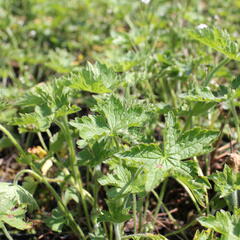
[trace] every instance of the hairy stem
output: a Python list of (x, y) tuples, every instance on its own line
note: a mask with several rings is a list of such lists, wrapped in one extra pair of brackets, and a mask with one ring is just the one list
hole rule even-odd
[(38, 132), (37, 134), (40, 142), (45, 151), (48, 151), (48, 149), (46, 145), (42, 136), (41, 132)]
[(114, 225), (115, 239), (116, 240), (121, 240), (122, 239), (121, 236), (121, 224), (119, 223), (115, 223)]
[(4, 224), (2, 222), (1, 227), (4, 233), (8, 240), (13, 240), (13, 238), (12, 238)]
[(240, 143), (240, 128), (239, 123), (240, 125), (238, 115), (235, 107), (234, 102), (232, 95), (232, 93), (230, 97), (229, 95), (229, 100), (231, 112), (232, 112), (234, 122), (237, 132), (238, 143)]
[(61, 125), (59, 126), (63, 128), (62, 129), (66, 138), (66, 140), (68, 144), (70, 158), (70, 162), (71, 168), (75, 182), (77, 185), (77, 190), (79, 191), (81, 199), (82, 199), (83, 209), (86, 217), (87, 223), (89, 230), (93, 229), (92, 228), (91, 225), (90, 218), (89, 214), (85, 197), (83, 189), (81, 174), (78, 168), (74, 144), (72, 140), (72, 138), (68, 124), (67, 119), (67, 117), (66, 116), (63, 120), (63, 125)]
[(137, 233), (137, 205), (136, 194), (133, 194), (133, 209), (134, 223), (134, 233)]
[(234, 213), (237, 208), (238, 210), (238, 190), (235, 190), (231, 195), (232, 198)]

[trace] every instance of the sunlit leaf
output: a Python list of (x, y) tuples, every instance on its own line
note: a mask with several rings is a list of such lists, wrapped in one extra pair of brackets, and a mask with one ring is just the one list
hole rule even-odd
[(205, 217), (204, 216), (199, 218), (198, 219), (198, 220), (202, 226), (212, 229), (216, 232), (222, 234), (222, 239), (226, 239), (239, 240), (240, 234), (240, 214), (239, 210), (237, 211), (232, 215), (228, 212), (221, 210), (216, 213), (216, 216), (209, 215)]
[(226, 30), (222, 30), (216, 27), (211, 28), (207, 26), (203, 26), (205, 27), (199, 27), (193, 30), (189, 30), (189, 35), (191, 38), (196, 40), (220, 52), (228, 57), (229, 59), (240, 60), (239, 46), (237, 42), (232, 40), (230, 36)]

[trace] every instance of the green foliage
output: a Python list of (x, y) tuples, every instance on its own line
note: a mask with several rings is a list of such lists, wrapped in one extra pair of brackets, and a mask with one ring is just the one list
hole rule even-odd
[(215, 191), (219, 193), (221, 198), (223, 198), (230, 195), (232, 193), (237, 190), (240, 190), (240, 173), (235, 173), (229, 166), (225, 165), (223, 172), (218, 171), (214, 174), (212, 174), (209, 178), (214, 181)]
[(2, 182), (1, 184), (0, 182), (0, 229), (1, 227), (1, 223), (5, 223), (11, 226), (12, 227), (22, 230), (32, 227), (30, 223), (25, 222), (25, 214), (27, 210), (27, 208), (31, 211), (37, 208), (38, 207), (36, 202), (32, 196), (31, 194), (21, 187), (20, 186)]
[[(216, 240), (221, 233), (224, 240), (239, 239), (239, 212), (238, 207), (239, 175), (226, 166), (223, 171), (210, 175), (218, 164), (218, 149), (210, 154), (214, 147), (223, 146), (232, 140), (240, 143), (240, 132), (238, 119), (240, 90), (239, 71), (239, 65), (230, 60), (240, 61), (238, 38), (239, 34), (239, 1), (217, 1), (117, 0), (50, 0), (0, 0), (0, 130), (0, 155), (1, 171), (15, 165), (15, 158), (23, 171), (18, 173), (15, 182), (24, 176), (22, 187), (5, 183), (0, 184), (0, 229), (10, 239), (6, 232), (5, 224), (23, 231), (32, 225), (25, 220), (27, 211), (36, 208), (36, 203), (31, 194), (37, 193), (41, 207), (34, 217), (48, 216), (44, 223), (55, 232), (67, 232), (78, 239), (139, 239), (167, 239), (158, 233), (170, 234), (172, 239)], [(193, 224), (200, 215), (199, 222), (210, 229), (200, 231), (201, 227)], [(198, 211), (187, 209), (190, 205), (187, 193)], [(227, 203), (229, 212), (219, 211), (215, 217), (209, 214), (225, 208)], [(39, 233), (39, 228), (33, 228), (26, 233)], [(2, 178), (8, 177), (8, 173), (16, 172), (17, 168), (3, 174)], [(214, 190), (208, 191), (210, 179)], [(211, 27), (217, 24), (223, 29)], [(221, 54), (226, 58), (220, 62)], [(38, 150), (44, 152), (41, 157)], [(187, 36), (185, 29), (190, 29)], [(194, 237), (194, 229), (198, 229)], [(238, 143), (233, 148), (238, 149)]]
[(6, 102), (4, 102), (0, 97), (0, 111), (2, 111), (6, 109), (8, 105)]
[(140, 193), (144, 191), (144, 182), (143, 177), (139, 174), (133, 173), (129, 170), (128, 169), (121, 166), (119, 166), (114, 169), (113, 174), (109, 174), (106, 176), (104, 176), (97, 181), (102, 185), (107, 185), (114, 186), (114, 188), (113, 188), (108, 191), (108, 197), (112, 199), (112, 198), (116, 199), (117, 198), (123, 197), (124, 195), (132, 193), (132, 194), (136, 193)]
[(60, 80), (56, 80), (51, 84), (49, 83), (40, 85), (35, 87), (28, 93), (23, 96), (19, 103), (20, 106), (29, 107), (34, 107), (34, 112), (30, 113), (20, 114), (20, 116), (11, 120), (10, 124), (19, 126), (20, 132), (25, 132), (29, 131), (40, 132), (46, 131), (50, 126), (52, 122), (57, 120), (57, 119), (79, 111), (80, 109), (79, 107), (70, 104), (70, 89), (65, 87)]
[(19, 185), (15, 185), (8, 183), (1, 182), (0, 185), (1, 186), (0, 190), (1, 200), (0, 198), (1, 204), (1, 208), (4, 209), (4, 204), (12, 203), (16, 205), (23, 205), (21, 204), (27, 205), (28, 209), (31, 211), (37, 208), (37, 204), (32, 195), (20, 186)]
[(204, 230), (200, 232), (198, 229), (194, 236), (194, 239), (192, 240), (218, 240), (216, 239), (218, 238), (214, 237), (213, 232), (213, 230), (212, 232), (209, 228), (208, 230)]
[(130, 103), (126, 100), (122, 100), (114, 95), (110, 95), (103, 98), (97, 98), (97, 105), (94, 109), (100, 113), (100, 115), (91, 115), (87, 117), (85, 116), (81, 118), (75, 118), (70, 124), (76, 128), (77, 128), (80, 133), (80, 137), (86, 140), (98, 139), (104, 136), (119, 136), (131, 134), (129, 133), (130, 128), (139, 127), (146, 121), (147, 117), (145, 109), (138, 103)]
[(48, 67), (59, 73), (68, 73), (73, 70), (74, 64), (73, 66), (74, 58), (74, 57), (65, 50), (61, 49), (56, 49), (56, 51), (50, 51), (48, 57), (48, 61), (44, 64)]
[(38, 182), (34, 180), (34, 178), (30, 176), (26, 176), (28, 177), (25, 177), (24, 181), (22, 187), (23, 185), (23, 188), (33, 195), (35, 192), (37, 188), (38, 184)]
[(98, 218), (99, 221), (102, 222), (106, 222), (121, 223), (126, 221), (130, 219), (131, 217), (128, 213), (129, 209), (123, 206), (125, 205), (119, 200), (120, 201), (112, 200), (107, 200), (108, 211), (102, 211)]
[(61, 132), (62, 131), (58, 132), (51, 137), (50, 140), (50, 146), (49, 148), (50, 152), (55, 153), (59, 152), (62, 148), (64, 144), (64, 140), (65, 141), (63, 133)]
[(110, 130), (105, 120), (102, 116), (89, 116), (87, 117), (85, 116), (80, 119), (76, 119), (70, 123), (70, 124), (78, 129), (79, 129), (80, 135), (80, 137), (84, 139), (85, 140), (89, 140), (97, 138), (101, 136), (106, 135), (110, 133)]
[(124, 132), (124, 130), (133, 127), (139, 127), (145, 121), (146, 121), (147, 116), (146, 115), (146, 111), (143, 107), (140, 102), (134, 102), (130, 100), (126, 99), (120, 99), (120, 98), (113, 95), (110, 96), (106, 98), (97, 98), (97, 108), (96, 106), (97, 111), (101, 113), (105, 118), (111, 131), (113, 134), (122, 131)]
[(61, 211), (57, 208), (53, 209), (50, 217), (45, 220), (46, 225), (54, 231), (57, 232), (62, 232), (62, 229), (65, 224), (66, 224), (66, 220), (64, 216), (63, 216)]
[(231, 59), (239, 61), (240, 59), (239, 51), (239, 47), (238, 43), (232, 40), (230, 36), (226, 30), (222, 30), (216, 27), (211, 28), (207, 26), (203, 26), (193, 30), (189, 30), (189, 36), (193, 39), (197, 40), (203, 44), (215, 49), (225, 55), (230, 59)]
[(118, 77), (114, 71), (106, 66), (106, 65), (99, 63), (95, 63), (95, 65), (92, 65), (92, 64), (88, 62), (87, 66), (76, 72), (69, 75), (68, 77), (64, 78), (64, 80), (68, 86), (69, 86), (74, 89), (86, 91), (94, 93), (107, 93), (111, 92), (111, 89), (117, 85), (119, 81)]
[(30, 131), (37, 132), (41, 132), (45, 131), (50, 127), (51, 123), (52, 119), (53, 120), (51, 116), (45, 116), (42, 114), (41, 110), (37, 107), (37, 110), (40, 110), (39, 112), (32, 113), (28, 114), (19, 114), (21, 115), (17, 118), (14, 118), (10, 123), (12, 124), (10, 125), (15, 125), (19, 126), (19, 131), (20, 133), (27, 132), (32, 132)]
[(161, 235), (148, 234), (144, 234), (146, 235), (143, 237), (141, 236), (137, 237), (139, 236), (132, 237), (132, 239), (137, 240), (145, 239), (156, 240), (166, 240), (168, 239)]
[(113, 155), (117, 150), (113, 147), (110, 148), (110, 147), (107, 140), (99, 140), (101, 141), (97, 141), (91, 146), (85, 147), (79, 154), (79, 163), (80, 165), (91, 166), (95, 167), (113, 156)]
[(1, 225), (3, 223), (5, 223), (12, 227), (20, 230), (24, 230), (30, 228), (32, 224), (25, 222), (25, 215), (26, 211), (23, 207), (15, 208), (15, 205), (10, 203), (6, 206), (5, 204), (4, 209), (1, 206), (0, 212), (0, 228), (2, 228)]
[(131, 161), (135, 167), (140, 165), (144, 168), (147, 174), (146, 189), (148, 192), (158, 185), (165, 177), (172, 176), (178, 180), (183, 181), (186, 186), (188, 186), (200, 203), (203, 204), (202, 200), (205, 190), (208, 186), (208, 182), (201, 177), (199, 177), (199, 167), (194, 161), (181, 161), (187, 159), (207, 153), (211, 151), (211, 143), (215, 140), (218, 135), (218, 133), (214, 131), (198, 129), (193, 129), (181, 134), (176, 125), (175, 116), (170, 112), (167, 116), (164, 137), (164, 147), (162, 150), (159, 146), (152, 144), (147, 144), (141, 145), (131, 148), (131, 149), (120, 154), (118, 156), (124, 159)]
[(201, 102), (212, 103), (210, 102), (217, 103), (222, 102), (227, 99), (225, 98), (227, 97), (218, 97), (214, 96), (214, 95), (209, 88), (205, 87), (206, 88), (202, 88), (196, 87), (188, 93), (186, 94), (182, 94), (181, 97), (186, 100), (192, 102)]
[(231, 239), (235, 240), (239, 239), (240, 235), (240, 213), (239, 211), (235, 212), (232, 216), (229, 212), (222, 210), (218, 212), (217, 211), (216, 216), (214, 216), (210, 215), (206, 217), (202, 217), (198, 218), (198, 221), (205, 227), (212, 229), (216, 232), (221, 234), (222, 235), (221, 239)]

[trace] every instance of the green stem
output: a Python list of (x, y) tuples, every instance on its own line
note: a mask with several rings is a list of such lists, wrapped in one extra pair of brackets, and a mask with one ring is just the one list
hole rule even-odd
[(177, 99), (174, 88), (172, 85), (171, 87), (167, 78), (165, 82), (166, 82), (167, 89), (169, 89), (169, 92), (172, 99), (172, 103), (175, 109), (176, 107), (177, 109)]
[(212, 156), (208, 155), (206, 157), (205, 163), (206, 161), (206, 176), (209, 176), (211, 172), (211, 157)]
[[(35, 172), (29, 169), (25, 169), (23, 170), (22, 170), (16, 174), (16, 175), (13, 182), (14, 185), (18, 185), (19, 178), (22, 177), (20, 176), (26, 173), (29, 173), (33, 175), (35, 174)], [(49, 178), (45, 177), (45, 179), (49, 182), (59, 183), (63, 183), (63, 180), (62, 180), (55, 178)], [(37, 178), (37, 175), (34, 177)]]
[(115, 238), (115, 240), (121, 240), (121, 230), (120, 227), (121, 229), (121, 224), (119, 223), (114, 223)]
[(82, 181), (81, 174), (78, 168), (74, 144), (73, 143), (70, 131), (67, 120), (67, 117), (64, 117), (63, 122), (62, 129), (66, 138), (67, 143), (68, 143), (70, 158), (70, 162), (71, 168), (73, 175), (75, 181), (77, 185), (77, 189), (79, 192), (82, 200), (83, 208), (86, 218), (88, 227), (90, 231), (92, 229), (90, 221), (90, 217), (88, 211), (86, 200), (84, 194)]
[(112, 223), (109, 223), (109, 232), (110, 240), (113, 240), (113, 227)]
[[(176, 223), (177, 222), (175, 218), (173, 217), (171, 213), (167, 208), (163, 202), (162, 201), (162, 206), (165, 211), (167, 214), (170, 220), (174, 223)], [(152, 190), (152, 192), (156, 199), (159, 200), (159, 197), (155, 190)]]
[(17, 141), (9, 131), (1, 124), (0, 125), (0, 130), (7, 136), (17, 149), (22, 155), (26, 155), (24, 150), (23, 149)]
[(238, 143), (240, 143), (240, 133), (239, 120), (238, 116), (234, 103), (233, 97), (232, 95), (234, 94), (231, 94), (231, 96), (229, 96), (229, 102), (231, 111), (233, 115), (233, 118), (236, 129), (237, 129)]
[(198, 205), (197, 201), (191, 191), (181, 180), (177, 179), (177, 180), (185, 189), (189, 195), (193, 202), (199, 214), (201, 213), (201, 211)]
[[(140, 238), (155, 239), (154, 237), (156, 237), (156, 239), (158, 239), (157, 237), (159, 236), (163, 237), (160, 235), (156, 235), (148, 233), (140, 233), (138, 234), (133, 234), (125, 236), (121, 236), (123, 237), (120, 239), (125, 239)], [(163, 238), (158, 238), (160, 239), (161, 239)]]
[(238, 210), (238, 190), (235, 190), (231, 195), (232, 201), (233, 203), (234, 213), (237, 208)]
[(133, 194), (133, 209), (134, 223), (134, 233), (137, 233), (137, 205), (136, 194)]
[(51, 132), (48, 128), (46, 131), (46, 133), (47, 133), (49, 138), (52, 138), (53, 137)]
[(3, 223), (1, 223), (1, 227), (4, 233), (8, 240), (13, 240), (13, 239), (9, 233), (7, 229)]
[[(36, 173), (38, 170), (33, 164), (32, 166), (34, 170), (26, 169), (22, 171), (17, 174), (14, 180), (14, 184), (17, 184), (19, 178), (22, 174), (27, 173), (31, 174), (36, 180), (40, 182), (45, 184), (48, 189), (54, 197), (56, 199), (59, 209), (61, 210), (68, 220), (69, 224), (69, 226), (74, 232), (76, 234), (83, 239), (85, 239), (85, 236), (81, 228), (80, 227), (75, 221), (72, 215), (65, 205), (64, 204), (62, 200), (55, 190), (44, 177)], [(34, 169), (35, 167), (36, 169)], [(34, 171), (36, 170), (36, 172)]]
[(103, 227), (106, 239), (110, 239), (110, 237), (108, 237), (108, 230), (107, 229), (106, 222), (102, 222)]
[(168, 180), (167, 179), (165, 180), (164, 181), (162, 185), (160, 195), (159, 195), (157, 207), (156, 207), (154, 215), (154, 223), (153, 223), (154, 225), (157, 219), (158, 214), (162, 204), (163, 198), (165, 193)]
[(179, 234), (184, 232), (185, 230), (194, 225), (198, 222), (197, 221), (195, 218), (194, 220), (187, 224), (183, 227), (180, 229), (170, 233), (166, 234), (165, 237), (169, 237), (170, 236)]
[(30, 174), (37, 180), (41, 182), (42, 180), (42, 178), (36, 173), (32, 170), (28, 169), (25, 169), (17, 173), (14, 179), (13, 184), (16, 185), (18, 184), (19, 179), (21, 176), (22, 175), (26, 173)]
[(139, 203), (140, 207), (139, 218), (139, 222), (138, 231), (140, 231), (141, 233), (142, 225), (143, 211), (142, 213), (143, 209), (143, 199), (141, 196), (140, 201), (140, 205)]
[(226, 58), (222, 60), (218, 65), (213, 68), (207, 76), (205, 81), (203, 85), (206, 86), (208, 85), (216, 72), (222, 67), (231, 61), (231, 59), (227, 58)]
[(41, 132), (37, 132), (38, 137), (41, 144), (45, 151), (48, 151), (48, 149), (46, 145), (42, 136)]
[(183, 134), (188, 128), (192, 121), (193, 114), (193, 110), (192, 112), (190, 108), (189, 113), (187, 119), (187, 120), (182, 131)]
[[(144, 209), (143, 222), (143, 223), (147, 222), (147, 215), (149, 204), (149, 195), (146, 196), (146, 197)], [(145, 228), (143, 228), (143, 231), (145, 231)]]

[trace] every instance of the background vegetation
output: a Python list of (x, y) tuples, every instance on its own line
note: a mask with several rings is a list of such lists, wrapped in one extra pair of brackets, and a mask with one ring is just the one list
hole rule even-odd
[(235, 240), (240, 239), (240, 215), (238, 197), (240, 186), (240, 163), (238, 151), (240, 137), (239, 116), (239, 101), (240, 89), (239, 68), (240, 0), (215, 1), (193, 0), (153, 0), (149, 1), (131, 0), (17, 0), (0, 0), (0, 179), (0, 228), (8, 239), (118, 239), (222, 239)]

